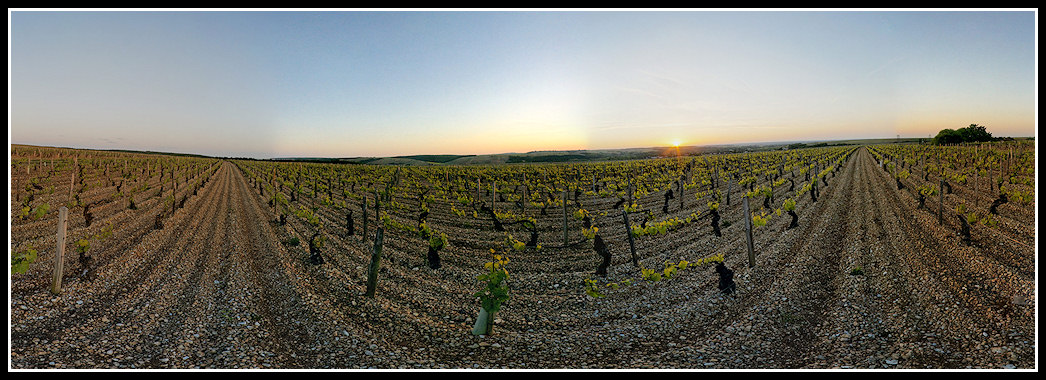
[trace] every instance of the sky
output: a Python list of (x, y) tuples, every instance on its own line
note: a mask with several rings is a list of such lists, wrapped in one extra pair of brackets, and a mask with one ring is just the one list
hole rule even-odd
[(976, 11), (795, 11), (651, 10), (499, 11), (453, 10), (383, 11), (9, 11), (9, 139), (10, 143), (100, 149), (132, 149), (257, 158), (391, 156), (421, 154), (483, 154), (545, 150), (593, 149), (863, 138), (931, 137), (942, 129), (982, 124), (995, 136), (1035, 136), (1037, 120), (1037, 14), (1034, 10)]

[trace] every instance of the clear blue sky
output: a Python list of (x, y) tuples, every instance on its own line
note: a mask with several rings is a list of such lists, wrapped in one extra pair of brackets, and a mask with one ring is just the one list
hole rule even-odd
[(94, 148), (122, 148), (255, 157), (304, 156), (348, 157), (423, 154), (479, 154), (554, 149), (589, 149), (823, 139), (925, 137), (942, 129), (981, 124), (996, 136), (1035, 136), (1037, 86), (1036, 15), (1035, 11), (881, 12), (710, 11), (338, 12), (186, 12), (10, 11), (10, 139), (11, 143)]

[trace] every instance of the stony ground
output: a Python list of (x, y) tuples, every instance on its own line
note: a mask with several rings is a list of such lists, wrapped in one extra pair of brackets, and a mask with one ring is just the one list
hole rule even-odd
[[(806, 197), (799, 202), (800, 228), (786, 229), (789, 217), (781, 216), (755, 231), (756, 266), (749, 267), (738, 192), (731, 206), (724, 205), (724, 237), (714, 237), (705, 222), (660, 237), (638, 239), (637, 248), (644, 266), (660, 269), (664, 261), (695, 260), (722, 252), (736, 275), (737, 293), (720, 295), (712, 266), (691, 267), (669, 280), (644, 284), (632, 264), (621, 225), (603, 224), (614, 260), (605, 282), (634, 278), (634, 285), (604, 290), (605, 298), (589, 298), (581, 288), (600, 260), (587, 246), (510, 255), (512, 298), (498, 315), (492, 336), (473, 336), (470, 332), (480, 304), (473, 298), (488, 243), (500, 237), (482, 222), (457, 220), (449, 210), (434, 210), (432, 224), (452, 237), (442, 267), (435, 271), (423, 266), (424, 247), (415, 240), (386, 237), (377, 297), (363, 297), (371, 241), (339, 231), (344, 216), (324, 213), (325, 265), (309, 265), (307, 247), (284, 244), (291, 236), (306, 241), (313, 230), (294, 219), (285, 226), (273, 222), (273, 212), (236, 166), (226, 161), (205, 186), (157, 230), (151, 230), (152, 215), (140, 213), (141, 220), (121, 220), (116, 240), (92, 279), (80, 275), (74, 258), (67, 258), (64, 290), (58, 297), (48, 293), (50, 263), (11, 278), (11, 367), (15, 369), (92, 368), (520, 368), (711, 368), (1036, 368), (1034, 228), (1029, 237), (1002, 229), (976, 229), (972, 247), (961, 243), (954, 221), (938, 225), (936, 214), (916, 207), (917, 201), (896, 187), (865, 149), (859, 149), (830, 180), (815, 203)], [(40, 261), (47, 264), (52, 256), (42, 251)]]

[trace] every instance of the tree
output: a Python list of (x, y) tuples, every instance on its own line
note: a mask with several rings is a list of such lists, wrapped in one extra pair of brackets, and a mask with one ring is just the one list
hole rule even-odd
[(984, 142), (991, 141), (991, 133), (986, 131), (986, 127), (975, 124), (970, 124), (969, 127), (959, 129), (957, 132), (962, 136), (964, 142)]
[(933, 145), (952, 144), (960, 143), (963, 141), (961, 135), (956, 131), (952, 129), (942, 129), (933, 139)]
[(992, 140), (991, 133), (987, 132), (985, 126), (975, 124), (971, 124), (967, 127), (961, 128), (957, 130), (949, 129), (944, 129), (939, 132), (937, 136), (933, 138), (933, 145), (950, 144), (954, 144), (966, 142), (986, 142)]

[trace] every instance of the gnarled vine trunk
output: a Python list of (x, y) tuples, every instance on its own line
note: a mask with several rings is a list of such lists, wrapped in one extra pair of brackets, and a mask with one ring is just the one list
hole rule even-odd
[(674, 199), (674, 197), (672, 189), (668, 189), (664, 196), (664, 202), (662, 210), (666, 215), (668, 212), (668, 206), (669, 200)]
[(957, 214), (961, 224), (960, 229), (961, 234), (963, 243), (969, 247), (972, 243), (972, 239), (970, 233), (971, 233), (970, 226), (965, 217), (961, 214)]
[(498, 219), (492, 208), (486, 207), (485, 202), (481, 204), (481, 210), (485, 213), (493, 220), (494, 224), (495, 231), (501, 232), (505, 231), (505, 230), (502, 224)]
[(1007, 196), (1003, 193), (1000, 193), (999, 198), (994, 201), (990, 207), (990, 213), (994, 215), (997, 215), (997, 207), (1003, 204), (1008, 202)]
[(353, 214), (352, 210), (349, 210), (349, 211), (346, 218), (346, 224), (347, 236), (350, 236), (354, 235), (354, 227)]
[(712, 218), (711, 224), (713, 229), (714, 234), (718, 237), (722, 236), (719, 222), (721, 218), (717, 210), (711, 210)]
[(787, 226), (787, 230), (788, 229), (794, 228), (799, 226), (797, 222), (798, 221), (798, 217), (794, 210), (790, 210), (786, 212), (792, 217), (791, 223)]
[(316, 240), (320, 233), (316, 233), (309, 239), (310, 262), (315, 265), (320, 265), (324, 263), (324, 259), (321, 257), (319, 246)]
[(441, 266), (441, 261), (437, 251), (431, 246), (429, 246), (427, 256), (426, 258), (427, 264), (431, 269), (439, 269)]
[(719, 276), (719, 282), (718, 287), (722, 293), (727, 294), (731, 294), (736, 290), (736, 285), (733, 280), (734, 272), (728, 268), (721, 262), (717, 264), (715, 269)]
[(611, 262), (611, 255), (608, 249), (600, 235), (596, 233), (594, 240), (594, 249), (597, 254), (602, 257), (603, 261), (601, 263), (597, 268), (595, 274), (601, 276), (607, 276), (607, 269)]

